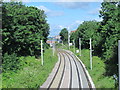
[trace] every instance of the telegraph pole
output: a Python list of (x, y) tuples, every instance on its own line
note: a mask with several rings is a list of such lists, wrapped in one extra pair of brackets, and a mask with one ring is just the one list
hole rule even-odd
[(119, 71), (118, 69), (119, 73), (119, 77), (118, 75), (119, 81), (119, 88), (118, 86), (119, 90), (120, 90), (120, 40), (118, 40), (118, 67)]
[(80, 57), (81, 55), (81, 38), (79, 38), (79, 45)]
[(92, 71), (92, 49), (91, 38), (90, 39), (90, 68)]
[(41, 63), (43, 67), (43, 43), (41, 39)]

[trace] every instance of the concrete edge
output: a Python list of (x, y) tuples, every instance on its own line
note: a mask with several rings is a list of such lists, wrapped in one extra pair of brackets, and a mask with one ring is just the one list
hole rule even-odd
[(82, 65), (85, 70), (86, 73), (88, 77), (90, 82), (91, 82), (92, 88), (95, 88), (95, 86), (91, 77), (88, 71), (82, 61), (75, 55)]
[(64, 50), (71, 53), (71, 54), (75, 55), (78, 60), (79, 60), (83, 67), (87, 75), (90, 82), (91, 82), (92, 88), (94, 88), (94, 90), (95, 90), (95, 86), (91, 77), (88, 71), (82, 61), (71, 51), (63, 49)]
[(55, 65), (51, 72), (44, 83), (43, 82), (42, 86), (39, 87), (41, 88), (48, 88), (50, 84), (52, 81), (53, 77), (54, 77), (58, 67), (60, 62), (60, 58), (59, 54), (57, 54), (58, 58), (58, 60)]

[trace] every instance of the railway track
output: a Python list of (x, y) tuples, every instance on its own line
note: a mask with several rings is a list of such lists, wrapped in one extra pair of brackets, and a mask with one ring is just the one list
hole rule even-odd
[[(87, 82), (86, 82), (88, 86), (89, 87), (83, 87), (82, 85), (82, 88), (90, 88), (92, 90), (92, 86), (88, 77), (86, 73), (84, 68), (79, 60), (77, 60), (76, 56), (69, 54), (71, 53), (66, 52), (64, 52), (70, 55), (68, 56), (71, 56), (76, 64), (76, 68), (77, 67), (81, 66), (84, 74), (87, 80)], [(79, 74), (78, 75), (80, 76), (80, 69), (79, 72), (78, 70)], [(78, 66), (77, 64), (78, 62)], [(79, 80), (80, 80), (80, 79), (79, 78)], [(81, 81), (81, 83), (82, 83), (82, 82)]]
[[(75, 59), (69, 53), (66, 52), (64, 52), (69, 57), (69, 60), (71, 60), (71, 58), (72, 58), (73, 62), (74, 63), (76, 68), (75, 69), (76, 69), (77, 73), (76, 73), (77, 74), (76, 76), (77, 76), (77, 78), (78, 80), (77, 81), (78, 81), (78, 87), (77, 88), (82, 88), (82, 85), (81, 85), (81, 77), (80, 76), (79, 70)], [(70, 88), (76, 88), (76, 87), (73, 86), (73, 87)], [(74, 69), (73, 69), (74, 70)], [(73, 79), (74, 79), (74, 78)], [(74, 83), (73, 83), (74, 84)], [(71, 86), (72, 86), (72, 85)]]
[(68, 89), (77, 88), (87, 88), (92, 89), (92, 87), (90, 83), (89, 78), (88, 78), (86, 73), (82, 65), (77, 59), (75, 56), (64, 50), (58, 50), (59, 61), (58, 62), (56, 66), (56, 69), (53, 70), (51, 75), (50, 75), (46, 81), (41, 87), (42, 88), (47, 88), (48, 90), (52, 88), (58, 88), (56, 89), (63, 88), (70, 88)]

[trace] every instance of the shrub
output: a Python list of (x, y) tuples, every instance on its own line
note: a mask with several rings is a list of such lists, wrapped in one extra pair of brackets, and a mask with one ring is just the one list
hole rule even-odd
[(11, 70), (16, 71), (14, 70), (19, 69), (19, 64), (20, 62), (16, 54), (14, 53), (10, 55), (7, 53), (5, 53), (2, 58), (2, 62), (3, 72), (5, 72), (9, 70)]

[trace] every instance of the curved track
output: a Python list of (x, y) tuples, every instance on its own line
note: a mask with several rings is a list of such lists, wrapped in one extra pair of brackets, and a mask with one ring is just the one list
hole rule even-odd
[(47, 89), (54, 88), (59, 88), (57, 89), (62, 88), (89, 88), (90, 90), (91, 86), (91, 85), (87, 75), (82, 65), (77, 59), (74, 55), (64, 50), (58, 50), (59, 60), (56, 66), (55, 65), (55, 69), (51, 72), (53, 73), (52, 76), (48, 76), (52, 78), (50, 78), (47, 80), (46, 81), (41, 87), (42, 88), (49, 88)]

